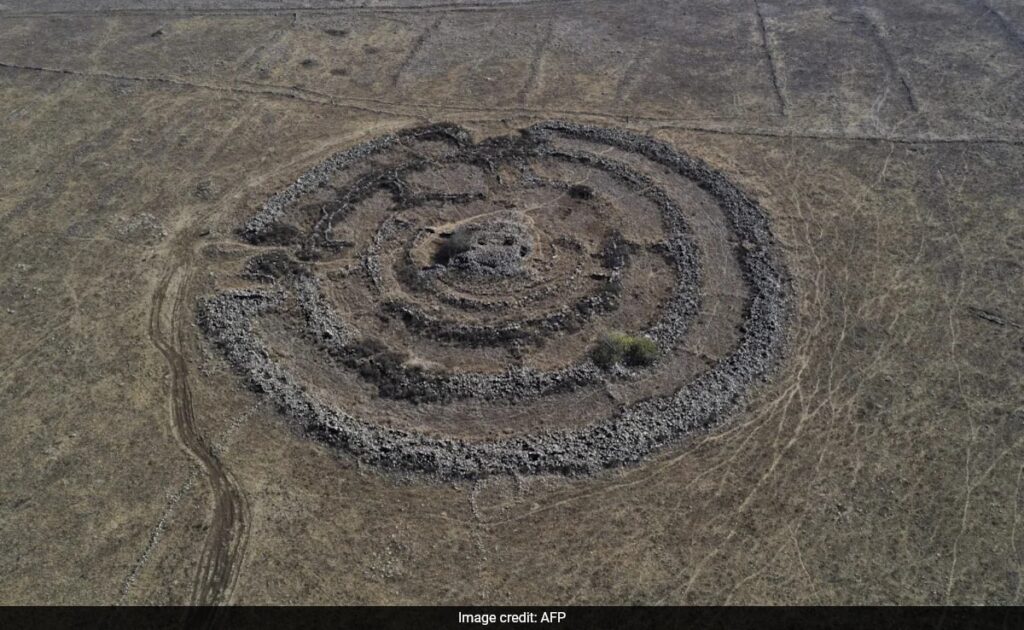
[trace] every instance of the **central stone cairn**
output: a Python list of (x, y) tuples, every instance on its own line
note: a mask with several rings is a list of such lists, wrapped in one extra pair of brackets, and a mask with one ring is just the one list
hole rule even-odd
[(581, 474), (636, 461), (660, 447), (721, 421), (751, 385), (765, 376), (780, 357), (791, 304), (790, 284), (762, 209), (712, 168), (652, 139), (617, 130), (550, 121), (522, 130), (519, 135), (474, 141), (464, 129), (443, 123), (386, 135), (329, 157), (272, 199), (238, 231), (241, 239), (262, 250), (223, 279), (224, 285), (249, 283), (202, 299), (197, 310), (200, 327), (253, 389), (269, 397), (301, 433), (377, 466), (454, 478), (537, 473)]
[(505, 277), (522, 275), (525, 271), (523, 261), (533, 251), (533, 239), (527, 228), (513, 218), (502, 220), (493, 220), (459, 226), (454, 232), (443, 235), (444, 241), (438, 248), (437, 261), (441, 266), (479, 275)]

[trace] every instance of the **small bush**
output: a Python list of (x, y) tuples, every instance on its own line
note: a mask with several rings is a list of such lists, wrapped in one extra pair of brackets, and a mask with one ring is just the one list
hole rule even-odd
[(266, 229), (254, 235), (248, 236), (247, 239), (251, 244), (258, 245), (290, 245), (298, 241), (300, 234), (298, 228), (292, 225), (283, 223), (274, 223)]
[(568, 191), (570, 196), (575, 199), (586, 200), (593, 198), (593, 189), (588, 186), (580, 184), (577, 184), (570, 186)]
[(603, 369), (608, 369), (621, 360), (624, 355), (625, 347), (621, 340), (620, 336), (613, 334), (606, 334), (600, 338), (591, 353), (592, 358), (597, 365)]
[(652, 364), (657, 356), (657, 346), (654, 341), (644, 337), (637, 337), (618, 332), (604, 333), (592, 351), (591, 356), (595, 363), (603, 369), (607, 369), (616, 364), (621, 363), (631, 366), (643, 366)]
[(635, 337), (631, 338), (624, 358), (627, 365), (634, 366), (644, 366), (652, 364), (655, 360), (657, 356), (657, 344), (652, 340), (645, 337)]
[(245, 267), (244, 275), (252, 279), (264, 282), (272, 282), (276, 279), (288, 276), (302, 276), (307, 274), (307, 267), (291, 259), (286, 253), (278, 251), (257, 256), (249, 260)]

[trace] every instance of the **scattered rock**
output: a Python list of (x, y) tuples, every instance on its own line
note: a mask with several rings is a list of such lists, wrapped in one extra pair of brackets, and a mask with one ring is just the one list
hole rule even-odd
[(215, 196), (215, 189), (212, 181), (207, 179), (208, 180), (203, 180), (197, 183), (193, 193), (195, 197), (204, 201), (211, 201)]
[(115, 236), (118, 240), (139, 245), (153, 245), (166, 238), (167, 234), (161, 222), (151, 214), (143, 212), (129, 217), (118, 217), (114, 229)]

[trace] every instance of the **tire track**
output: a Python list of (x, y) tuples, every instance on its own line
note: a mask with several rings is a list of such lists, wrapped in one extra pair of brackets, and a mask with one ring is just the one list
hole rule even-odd
[(431, 36), (438, 28), (442, 22), (443, 16), (436, 19), (419, 34), (414, 40), (412, 45), (399, 66), (391, 76), (391, 83), (392, 87), (397, 87), (402, 78), (425, 45)]
[(873, 134), (853, 134), (831, 129), (813, 128), (800, 132), (785, 128), (739, 126), (726, 122), (713, 120), (703, 121), (680, 120), (643, 115), (629, 115), (597, 110), (534, 108), (524, 106), (482, 107), (466, 105), (409, 101), (402, 103), (363, 97), (343, 97), (305, 88), (267, 85), (262, 89), (192, 82), (177, 78), (122, 75), (111, 73), (23, 65), (0, 61), (0, 69), (64, 75), (112, 81), (117, 80), (170, 85), (186, 88), (261, 97), (279, 98), (337, 108), (356, 110), (374, 114), (410, 118), (428, 125), (430, 118), (422, 113), (425, 109), (443, 113), (446, 118), (458, 117), (460, 122), (470, 124), (476, 122), (491, 123), (496, 116), (531, 118), (555, 116), (563, 118), (580, 118), (630, 124), (645, 123), (644, 133), (650, 134), (663, 130), (671, 130), (744, 137), (814, 140), (832, 140), (850, 142), (889, 142), (897, 144), (988, 144), (1014, 146), (1024, 146), (1024, 139), (1006, 133), (989, 135), (967, 134), (953, 136), (928, 133), (913, 135)]
[(530, 64), (528, 76), (517, 97), (517, 100), (521, 105), (526, 104), (531, 93), (537, 88), (538, 84), (542, 61), (545, 54), (551, 43), (554, 33), (555, 24), (553, 20), (548, 23), (544, 37), (536, 46)]
[[(209, 482), (213, 498), (213, 515), (193, 583), (189, 604), (196, 605), (215, 605), (227, 603), (237, 579), (239, 567), (244, 557), (249, 535), (249, 506), (235, 480), (197, 430), (187, 366), (182, 350), (184, 339), (185, 304), (191, 272), (190, 263), (185, 263), (172, 269), (162, 280), (153, 296), (148, 329), (150, 339), (167, 361), (171, 376), (172, 429), (183, 449), (198, 461)], [(163, 314), (171, 296), (169, 325), (165, 328)]]
[(917, 114), (920, 110), (916, 97), (907, 77), (901, 69), (886, 40), (885, 32), (879, 22), (868, 9), (861, 5), (861, 14), (873, 41), (881, 53), (888, 72), (893, 79), (898, 79), (906, 99), (907, 105), (912, 112)]
[(777, 102), (778, 110), (778, 114), (783, 117), (787, 116), (787, 102), (781, 86), (776, 59), (772, 49), (771, 41), (759, 0), (754, 0), (754, 6), (761, 38), (762, 48), (765, 57), (770, 79)]
[(407, 5), (396, 4), (373, 6), (321, 6), (301, 5), (270, 8), (116, 8), (25, 11), (0, 11), (0, 16), (10, 18), (33, 18), (76, 17), (104, 18), (126, 16), (169, 16), (186, 18), (201, 17), (253, 17), (305, 15), (373, 14), (395, 14), (425, 12), (444, 12), (449, 13), (472, 12), (500, 12), (506, 10), (525, 9), (570, 4), (582, 4), (584, 0), (494, 0), (490, 2), (442, 2), (429, 4)]

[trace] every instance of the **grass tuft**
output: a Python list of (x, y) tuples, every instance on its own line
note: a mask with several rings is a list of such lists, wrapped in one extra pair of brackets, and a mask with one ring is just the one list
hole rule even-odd
[(595, 363), (603, 369), (608, 369), (617, 364), (623, 364), (634, 367), (650, 365), (656, 360), (658, 352), (657, 344), (649, 338), (632, 336), (619, 332), (610, 332), (603, 334), (592, 351), (591, 356)]

